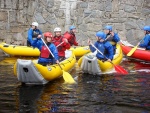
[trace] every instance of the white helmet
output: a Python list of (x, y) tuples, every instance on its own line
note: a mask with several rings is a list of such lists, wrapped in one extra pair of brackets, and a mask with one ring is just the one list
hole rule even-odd
[(61, 28), (57, 27), (54, 29), (54, 32), (60, 31), (61, 33)]
[(38, 27), (38, 23), (36, 22), (32, 22), (32, 25)]

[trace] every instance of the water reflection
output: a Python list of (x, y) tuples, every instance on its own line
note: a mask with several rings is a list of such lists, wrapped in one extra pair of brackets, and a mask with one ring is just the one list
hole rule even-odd
[(11, 60), (6, 58), (0, 62), (0, 71), (1, 69), (0, 78), (0, 105), (1, 103), (0, 109), (0, 113), (7, 113), (11, 112), (24, 113), (50, 113), (54, 112), (56, 113), (61, 112), (70, 113), (74, 112), (75, 113), (146, 113), (150, 112), (150, 80), (149, 71), (138, 71), (141, 70), (150, 70), (150, 65), (146, 63), (142, 62), (130, 61), (125, 59), (122, 63), (121, 66), (125, 68), (131, 74), (127, 75), (121, 75), (113, 73), (111, 74), (104, 74), (100, 76), (89, 75), (80, 73), (80, 70), (76, 65), (74, 70), (71, 71), (71, 75), (77, 78), (77, 84), (72, 85), (64, 84), (63, 78), (60, 78), (45, 85), (22, 85), (13, 74), (13, 64), (15, 63), (16, 59)]

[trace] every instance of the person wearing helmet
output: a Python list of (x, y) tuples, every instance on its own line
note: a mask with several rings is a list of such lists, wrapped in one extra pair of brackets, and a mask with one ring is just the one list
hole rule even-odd
[(71, 46), (73, 45), (78, 46), (78, 42), (77, 44), (75, 33), (76, 33), (76, 27), (74, 26), (70, 26), (69, 30), (70, 28), (70, 32), (66, 31), (68, 32), (65, 32), (63, 36), (66, 38)]
[(41, 30), (38, 29), (38, 23), (37, 22), (33, 22), (31, 25), (31, 27), (28, 31), (27, 45), (28, 46), (32, 46), (33, 40), (36, 40), (38, 38), (39, 39), (38, 42), (41, 43), (41, 39), (40, 38), (42, 37), (42, 33)]
[(114, 54), (115, 54), (116, 49), (116, 45), (118, 41), (119, 43), (120, 39), (117, 33), (114, 33), (112, 30), (112, 26), (107, 25), (106, 27), (105, 25), (104, 31), (106, 34), (106, 39), (105, 40), (110, 42), (113, 46)]
[(48, 32), (47, 32), (45, 33), (44, 34), (44, 40), (47, 45), (54, 56), (56, 58), (53, 58), (53, 57), (43, 42), (42, 43), (38, 43), (38, 40), (42, 37), (38, 37), (34, 40), (33, 41), (33, 47), (37, 47), (40, 51), (40, 55), (38, 61), (38, 63), (44, 66), (56, 63), (59, 63), (58, 58), (59, 60), (58, 52), (56, 47), (52, 42), (52, 36), (53, 38), (52, 33)]
[(55, 36), (53, 38), (53, 42), (57, 48), (59, 57), (59, 61), (63, 61), (65, 58), (65, 53), (66, 49), (70, 49), (70, 43), (69, 45), (68, 40), (61, 35), (61, 28), (57, 27), (54, 29), (54, 32)]
[(141, 30), (144, 30), (145, 37), (144, 37), (142, 42), (140, 44), (139, 42), (139, 47), (146, 48), (146, 50), (150, 50), (150, 26), (143, 26), (145, 27)]
[[(113, 52), (113, 46), (109, 43), (111, 42), (105, 41), (106, 34), (104, 32), (100, 31), (96, 33), (97, 42), (94, 43), (95, 47), (104, 54), (102, 55), (101, 53), (97, 52), (96, 57), (101, 60), (103, 61), (107, 61), (105, 60), (110, 61), (113, 59), (114, 50)], [(90, 42), (91, 41), (88, 41), (91, 52), (95, 52), (96, 49), (93, 47), (92, 46)]]

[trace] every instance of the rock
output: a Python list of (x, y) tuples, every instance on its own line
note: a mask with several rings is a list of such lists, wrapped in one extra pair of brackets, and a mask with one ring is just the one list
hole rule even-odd
[(18, 9), (18, 7), (19, 1), (17, 0), (13, 0), (12, 3), (12, 9)]
[(97, 11), (92, 11), (91, 15), (90, 16), (90, 17), (95, 18), (101, 18), (103, 16), (103, 12), (101, 11), (99, 11), (95, 10)]
[(127, 30), (134, 29), (138, 28), (138, 27), (136, 23), (132, 21), (127, 21), (129, 22), (125, 22), (125, 27)]
[(124, 10), (126, 11), (124, 12), (129, 12), (130, 13), (135, 11), (135, 7), (129, 5), (125, 5), (125, 8), (124, 6), (125, 9)]
[(129, 32), (128, 30), (126, 36), (128, 41), (131, 42), (133, 42), (135, 40), (134, 31), (133, 30), (129, 30)]
[(123, 31), (119, 31), (118, 34), (121, 40), (127, 40), (126, 37), (125, 32)]
[(83, 19), (82, 17), (77, 17), (77, 25), (80, 25), (82, 23)]
[(64, 15), (64, 10), (57, 10), (59, 11), (55, 12), (55, 16), (58, 17), (63, 17)]
[(97, 9), (101, 11), (104, 11), (104, 2), (101, 2), (97, 4), (98, 6), (98, 8)]
[(85, 24), (90, 23), (92, 23), (92, 18), (88, 17), (84, 19)]
[(84, 17), (85, 17), (89, 16), (92, 12), (91, 10), (85, 9), (84, 12)]
[(87, 8), (88, 7), (88, 3), (86, 2), (81, 2), (80, 5), (81, 8)]
[(9, 22), (12, 23), (16, 22), (17, 20), (17, 12), (15, 11), (9, 11)]
[(146, 15), (150, 14), (150, 9), (148, 8), (143, 8), (141, 13), (145, 15)]
[(2, 9), (5, 8), (5, 2), (6, 1), (2, 0), (1, 1), (0, 5)]
[(119, 4), (119, 1), (117, 0), (113, 0), (112, 2), (112, 6), (113, 12), (118, 12), (119, 10), (119, 6), (118, 8)]
[[(12, 39), (11, 39), (10, 35), (7, 35), (7, 39), (6, 37), (4, 42), (8, 44), (11, 44), (12, 43)], [(8, 39), (8, 37), (9, 37), (9, 38)]]
[(43, 24), (46, 23), (46, 22), (41, 13), (36, 13), (35, 16), (35, 18), (39, 24)]
[(26, 24), (27, 19), (25, 15), (24, 14), (23, 10), (21, 10), (17, 12), (17, 21), (18, 23), (22, 23), (23, 25)]
[(54, 0), (47, 0), (47, 4), (48, 8), (52, 8), (54, 5)]
[(4, 5), (6, 9), (8, 9), (12, 8), (12, 1), (10, 0), (5, 0), (5, 5)]
[(0, 30), (5, 30), (6, 29), (7, 23), (2, 21), (0, 21)]
[(150, 25), (150, 18), (147, 18), (145, 24), (146, 25)]
[(33, 1), (29, 1), (27, 10), (27, 14), (30, 16), (33, 16), (34, 14), (34, 12), (37, 6), (37, 5), (38, 4)]
[(106, 7), (105, 10), (108, 11), (112, 11), (112, 2), (111, 1), (113, 0), (106, 0), (105, 5), (106, 3)]
[(0, 21), (7, 21), (8, 19), (8, 15), (7, 11), (0, 11)]
[(24, 30), (24, 29), (18, 26), (13, 26), (15, 27), (11, 27), (11, 32), (13, 33), (17, 33), (25, 31)]
[(79, 24), (79, 29), (83, 31), (84, 32), (88, 31), (87, 30), (87, 25), (85, 24), (81, 24), (80, 26)]
[(25, 0), (19, 0), (19, 8), (21, 11), (24, 7), (24, 3), (22, 2)]
[(139, 18), (141, 14), (137, 13), (128, 13), (128, 18), (139, 19)]
[(138, 19), (137, 24), (141, 30), (145, 25), (145, 22), (143, 20), (139, 20)]
[(13, 35), (12, 39), (16, 41), (20, 41), (24, 39), (24, 38), (21, 33), (17, 33)]
[(124, 27), (122, 23), (115, 23), (115, 27), (114, 28), (119, 31), (123, 31), (124, 29)]

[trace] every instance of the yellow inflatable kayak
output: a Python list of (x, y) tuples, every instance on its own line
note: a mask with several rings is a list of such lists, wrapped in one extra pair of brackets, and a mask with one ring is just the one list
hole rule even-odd
[[(29, 84), (46, 84), (46, 83), (55, 79), (62, 76), (63, 72), (57, 64), (52, 65), (48, 66), (43, 66), (37, 63), (37, 60), (26, 60), (18, 59), (14, 66), (14, 73), (16, 77), (17, 75), (18, 80), (24, 83)], [(61, 66), (63, 70), (68, 71), (73, 68), (74, 64), (76, 63), (76, 59), (72, 51), (71, 52), (70, 50), (66, 52), (68, 58), (61, 62), (60, 63)]]
[[(84, 72), (91, 74), (99, 74), (113, 70), (114, 67), (112, 63), (111, 65), (111, 63), (106, 61), (104, 62), (100, 60), (97, 59), (95, 55), (96, 54), (90, 53), (86, 55), (85, 55), (78, 60), (78, 64), (81, 68), (83, 71)], [(117, 49), (116, 50), (116, 54), (115, 54), (112, 62), (116, 65), (120, 63), (122, 60), (123, 56), (121, 48), (119, 44), (116, 45)]]
[[(5, 53), (12, 56), (34, 56), (32, 57), (38, 56), (40, 55), (40, 51), (36, 48), (25, 46), (14, 45), (10, 45), (5, 43), (1, 43), (0, 45), (0, 49)], [(80, 47), (82, 46), (78, 46), (76, 47), (71, 47), (70, 51), (71, 50), (74, 51), (75, 56), (80, 57), (89, 52), (90, 52), (90, 50), (88, 46)]]

